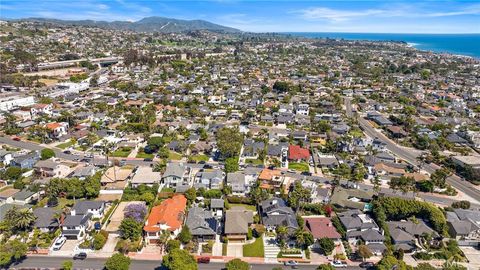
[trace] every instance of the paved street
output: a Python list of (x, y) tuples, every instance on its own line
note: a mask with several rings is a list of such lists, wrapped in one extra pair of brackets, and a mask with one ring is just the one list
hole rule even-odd
[[(421, 164), (417, 159), (421, 152), (415, 149), (400, 146), (391, 140), (381, 132), (377, 130), (366, 120), (361, 117), (357, 117), (358, 123), (366, 135), (372, 138), (377, 138), (387, 144), (387, 149), (402, 159), (414, 165), (418, 166)], [(447, 182), (455, 188), (467, 195), (476, 200), (476, 202), (472, 202), (477, 208), (480, 201), (480, 191), (475, 186), (456, 175), (453, 175), (447, 179)], [(430, 196), (424, 193), (420, 197), (428, 201), (448, 205), (450, 204), (449, 199)], [(344, 98), (344, 104), (346, 108), (346, 115), (353, 118), (353, 113), (351, 103), (351, 98)], [(437, 169), (441, 167), (439, 165), (433, 164), (422, 164), (422, 169), (432, 174)]]
[[(10, 269), (43, 268), (60, 268), (63, 262), (71, 258), (46, 256), (30, 256), (17, 265), (12, 265)], [(87, 258), (86, 260), (80, 261), (74, 261), (74, 269), (102, 269), (106, 260), (107, 259), (93, 258)], [(148, 260), (133, 260), (130, 269), (134, 270), (138, 270), (161, 269), (161, 262)], [(282, 269), (292, 269), (280, 264), (252, 264), (252, 270), (270, 270), (275, 267), (282, 267)], [(217, 270), (224, 269), (225, 265), (224, 263), (216, 263), (212, 262), (208, 264), (199, 264), (199, 270)], [(299, 265), (298, 269), (311, 270), (315, 269), (317, 265), (310, 264), (308, 265)], [(348, 267), (349, 270), (357, 270), (362, 268), (356, 267)]]

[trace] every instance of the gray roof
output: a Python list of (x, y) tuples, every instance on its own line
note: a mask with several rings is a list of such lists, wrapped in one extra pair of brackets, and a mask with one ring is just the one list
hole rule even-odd
[(77, 215), (73, 216), (71, 215), (67, 215), (62, 225), (63, 226), (68, 227), (72, 227), (81, 225), (85, 225), (87, 223), (91, 216), (91, 214), (86, 214), (88, 215)]
[(26, 189), (22, 190), (21, 191), (14, 194), (13, 197), (14, 200), (22, 200), (22, 201), (30, 197), (36, 193), (29, 190), (24, 190)]
[(31, 205), (20, 205), (16, 204), (4, 203), (5, 204), (0, 204), (0, 222), (3, 221), (5, 216), (8, 211), (9, 210), (13, 208), (21, 209), (26, 208), (31, 208)]
[(253, 212), (246, 210), (228, 210), (225, 214), (225, 226), (224, 230), (226, 234), (244, 234), (248, 233), (248, 228), (249, 224), (253, 223)]
[(290, 229), (294, 229), (298, 228), (298, 224), (296, 218), (295, 212), (291, 208), (287, 206), (285, 201), (283, 199), (275, 197), (261, 202), (261, 207), (260, 209), (261, 213), (262, 221), (264, 225), (277, 226), (284, 226)]
[(222, 208), (223, 210), (224, 206), (224, 200), (222, 199), (211, 199), (210, 206), (212, 208)]
[(369, 217), (359, 210), (354, 209), (356, 210), (352, 210), (341, 213), (338, 214), (339, 219), (347, 230), (358, 229), (368, 229), (373, 228), (378, 229), (378, 227), (374, 220)]
[(78, 201), (71, 209), (76, 211), (76, 215), (85, 215), (89, 209), (99, 209), (106, 203), (103, 201)]
[(165, 174), (164, 172), (163, 177), (174, 176), (179, 177), (179, 178), (183, 177), (186, 167), (181, 163), (168, 163), (166, 167)]
[(34, 226), (34, 227), (39, 228), (43, 228), (58, 227), (57, 219), (53, 217), (56, 215), (54, 214), (60, 213), (60, 211), (54, 208), (46, 207), (40, 207), (42, 208), (37, 208), (33, 210), (33, 214), (36, 216), (36, 220)]
[(194, 236), (215, 235), (216, 231), (217, 222), (215, 218), (213, 217), (211, 212), (199, 207), (192, 207), (189, 211), (185, 224), (187, 225), (190, 230), (191, 234)]

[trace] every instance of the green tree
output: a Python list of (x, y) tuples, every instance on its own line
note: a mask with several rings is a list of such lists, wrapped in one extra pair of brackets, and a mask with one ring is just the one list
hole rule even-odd
[(24, 258), (28, 249), (28, 248), (27, 244), (22, 242), (17, 239), (16, 239), (9, 241), (1, 245), (0, 246), (0, 266), (3, 267), (8, 268), (9, 265), (14, 262), (18, 261), (23, 258)]
[(330, 255), (334, 249), (335, 248), (335, 244), (333, 240), (325, 237), (318, 240), (318, 241), (320, 249), (322, 250), (325, 255)]
[(430, 178), (434, 185), (438, 187), (443, 188), (446, 186), (446, 180), (451, 174), (451, 173), (448, 169), (444, 168), (439, 169), (435, 170), (435, 172), (431, 174)]
[(305, 201), (309, 199), (311, 195), (311, 191), (304, 187), (303, 187), (300, 181), (296, 181), (294, 184), (293, 190), (289, 193), (288, 202), (291, 207), (297, 210), (301, 208), (301, 205), (305, 203)]
[(190, 231), (187, 225), (184, 225), (180, 233), (178, 234), (177, 238), (181, 243), (185, 244), (189, 243), (192, 239), (192, 236)]
[(123, 239), (129, 239), (133, 241), (137, 240), (141, 237), (142, 233), (142, 224), (138, 222), (132, 218), (125, 218), (127, 219), (123, 219), (119, 227), (119, 229), (121, 233)]
[(93, 246), (95, 250), (99, 250), (102, 249), (105, 244), (107, 240), (107, 239), (103, 234), (99, 233), (97, 233), (93, 238)]
[(62, 270), (72, 270), (73, 268), (73, 262), (68, 260), (69, 261), (64, 261), (62, 264)]
[(217, 146), (223, 158), (227, 158), (238, 157), (241, 148), (243, 144), (244, 136), (239, 132), (238, 128), (232, 128), (224, 127), (216, 131), (216, 136)]
[(365, 245), (359, 245), (358, 248), (357, 252), (360, 257), (364, 260), (369, 258), (374, 255), (373, 254), (369, 248)]
[(105, 266), (106, 270), (128, 270), (130, 266), (131, 261), (130, 258), (120, 253), (116, 253), (106, 260)]
[(225, 171), (226, 173), (235, 172), (239, 170), (238, 158), (234, 157), (230, 157), (232, 158), (227, 158), (225, 161)]
[(55, 153), (52, 149), (46, 148), (45, 148), (41, 150), (41, 159), (44, 160), (54, 157), (55, 157)]
[(192, 187), (187, 190), (186, 189), (185, 196), (187, 199), (189, 203), (190, 204), (194, 202), (196, 198), (196, 189), (193, 187)]
[(226, 269), (229, 270), (249, 270), (250, 268), (249, 264), (248, 263), (241, 260), (241, 259), (235, 258), (237, 259), (230, 260), (230, 261), (226, 263)]
[(463, 200), (461, 201), (457, 201), (453, 202), (451, 206), (453, 207), (451, 208), (454, 208), (469, 209), (471, 205), (470, 201)]
[(335, 270), (335, 269), (332, 265), (328, 264), (323, 264), (319, 265), (316, 269), (317, 270)]
[(176, 270), (180, 269), (185, 270), (198, 270), (198, 266), (196, 261), (194, 257), (185, 250), (179, 249), (173, 249), (166, 255), (163, 258), (162, 264), (166, 269), (171, 270)]
[(179, 249), (181, 244), (179, 240), (175, 240), (171, 239), (172, 240), (167, 241), (166, 247), (166, 251), (169, 252), (173, 250), (174, 249)]
[(406, 193), (410, 191), (415, 191), (416, 189), (416, 182), (414, 178), (412, 177), (400, 176), (402, 177), (395, 177), (390, 180), (389, 185), (391, 189), (395, 190), (399, 190), (403, 193)]
[(3, 174), (3, 178), (9, 180), (19, 180), (22, 175), (22, 171), (20, 167), (15, 167), (11, 166), (7, 168)]

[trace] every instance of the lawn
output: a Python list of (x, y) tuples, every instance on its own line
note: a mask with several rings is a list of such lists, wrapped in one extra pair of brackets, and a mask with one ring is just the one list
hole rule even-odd
[[(72, 199), (69, 199), (61, 197), (62, 198), (58, 198), (58, 205), (54, 208), (60, 210), (61, 210), (65, 208), (67, 206), (73, 206), (74, 202)], [(39, 201), (35, 207), (42, 207), (46, 206), (48, 199), (48, 197), (46, 197)]]
[(246, 159), (245, 162), (247, 164), (259, 165), (263, 165), (265, 163), (262, 160), (258, 159)]
[(309, 165), (305, 163), (299, 163), (291, 162), (293, 163), (289, 163), (288, 168), (294, 170), (305, 172), (308, 172), (309, 170)]
[(260, 237), (255, 239), (255, 240), (253, 243), (244, 245), (243, 248), (243, 256), (246, 257), (264, 257), (264, 250), (263, 235)]
[(234, 207), (242, 207), (246, 209), (247, 210), (257, 211), (256, 207), (255, 205), (241, 204), (229, 203), (229, 204), (231, 208)]
[(144, 158), (142, 159), (148, 158), (152, 159), (154, 158), (154, 154), (148, 154), (142, 151), (139, 151), (136, 156), (136, 158)]
[(169, 153), (169, 159), (172, 160), (180, 160), (182, 159), (182, 155), (178, 153), (171, 151)]
[(193, 155), (195, 156), (191, 156), (190, 159), (196, 162), (200, 162), (203, 161), (207, 162), (209, 159), (209, 157), (205, 155)]
[(61, 149), (65, 149), (70, 147), (74, 145), (74, 144), (70, 139), (70, 141), (56, 145), (58, 146), (55, 146)]
[(130, 155), (131, 150), (130, 148), (124, 147), (125, 148), (120, 148), (113, 152), (112, 151), (112, 156), (115, 157), (128, 157), (129, 153)]

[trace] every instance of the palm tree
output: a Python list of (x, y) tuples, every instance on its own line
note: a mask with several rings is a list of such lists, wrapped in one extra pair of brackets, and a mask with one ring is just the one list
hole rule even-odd
[(165, 230), (163, 230), (159, 236), (158, 246), (159, 244), (161, 251), (162, 255), (165, 249), (166, 244), (170, 238), (170, 234), (169, 231)]
[(283, 247), (286, 243), (287, 235), (288, 235), (288, 231), (287, 227), (283, 226), (279, 226), (276, 228), (276, 232), (279, 240), (282, 246), (283, 244)]
[(306, 241), (305, 242), (305, 237), (304, 230), (301, 228), (300, 228), (296, 230), (295, 234), (296, 242), (297, 246), (302, 247), (305, 245)]
[(29, 209), (21, 209), (16, 213), (14, 221), (15, 222), (14, 227), (15, 227), (21, 230), (26, 230), (30, 228), (33, 223), (36, 219), (36, 218), (32, 212), (31, 213)]

